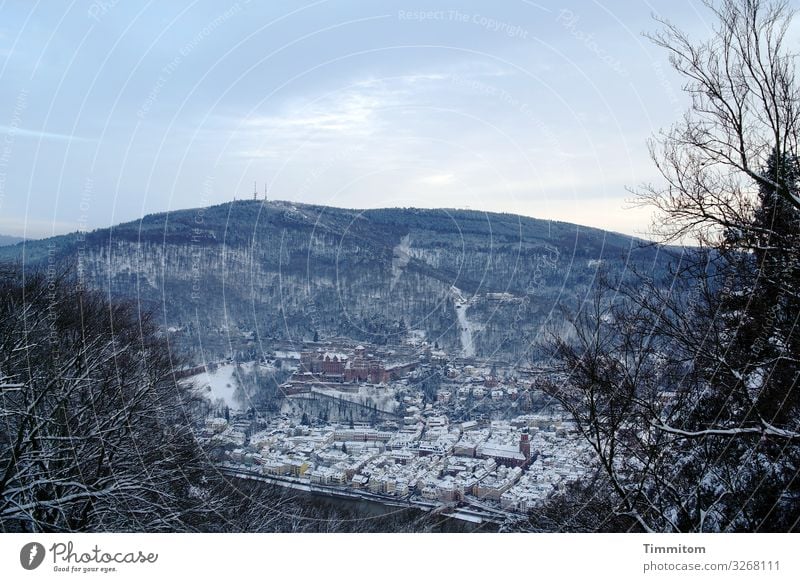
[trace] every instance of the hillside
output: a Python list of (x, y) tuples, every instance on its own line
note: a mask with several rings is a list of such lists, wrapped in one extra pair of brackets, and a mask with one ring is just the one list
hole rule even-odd
[(23, 241), (24, 239), (21, 237), (0, 234), (0, 246), (14, 245), (15, 244)]
[(466, 333), (470, 351), (481, 357), (521, 358), (547, 322), (558, 322), (557, 303), (573, 304), (586, 294), (601, 266), (619, 273), (632, 266), (644, 271), (663, 270), (666, 257), (658, 248), (631, 237), (570, 224), (511, 215), (459, 210), (386, 209), (361, 211), (279, 202), (238, 201), (210, 207), (150, 215), (139, 220), (83, 234), (75, 233), (0, 249), (0, 260), (24, 260), (27, 265), (43, 265), (53, 244), (57, 260), (75, 264), (88, 285), (108, 291), (113, 296), (138, 300), (144, 309), (157, 309), (162, 324), (192, 352), (202, 347), (207, 356), (247, 346), (253, 351), (268, 349), (275, 340), (307, 340), (338, 335), (380, 344), (398, 343), (415, 334), (456, 353), (463, 353)]

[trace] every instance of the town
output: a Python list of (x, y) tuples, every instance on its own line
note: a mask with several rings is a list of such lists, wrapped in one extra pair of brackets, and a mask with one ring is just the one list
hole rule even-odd
[[(414, 334), (403, 346), (354, 346), (345, 339), (329, 342), (308, 342), (298, 352), (285, 345), (261, 361), (226, 362), (191, 377), (196, 386), (206, 390), (209, 399), (217, 398), (216, 414), (209, 414), (200, 431), (200, 439), (212, 452), (222, 470), (230, 476), (263, 481), (305, 491), (448, 512), (461, 520), (499, 522), (526, 513), (585, 474), (591, 459), (587, 445), (566, 413), (536, 389), (536, 375), (530, 370), (463, 357), (452, 358)], [(257, 375), (281, 370), (285, 379), (279, 386), (279, 405), (270, 416), (247, 406), (248, 388), (240, 386)]]

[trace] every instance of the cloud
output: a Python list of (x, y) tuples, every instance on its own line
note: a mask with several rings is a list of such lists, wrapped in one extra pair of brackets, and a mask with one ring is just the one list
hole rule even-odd
[[(619, 137), (612, 129), (593, 134), (591, 143), (586, 143), (583, 125), (571, 118), (571, 125), (560, 127), (557, 141), (540, 127), (539, 118), (550, 114), (532, 107), (525, 111), (502, 98), (506, 93), (521, 100), (513, 74), (478, 62), (471, 66), (461, 63), (442, 71), (416, 72), (412, 75), (365, 79), (312, 99), (288, 101), (269, 113), (243, 119), (227, 118), (228, 126), (238, 124), (233, 150), (249, 163), (266, 162), (258, 171), (270, 172), (273, 190), (293, 199), (362, 208), (399, 205), (482, 208), (594, 225), (637, 235), (646, 228), (647, 219), (636, 212), (622, 211), (622, 199), (607, 198), (625, 193), (624, 185), (637, 183), (650, 175), (646, 157), (636, 151), (607, 158), (606, 152), (619, 152)], [(490, 84), (479, 80), (489, 75), (498, 76)]]
[[(238, 152), (239, 157), (252, 158), (276, 158), (285, 159), (299, 148), (332, 147), (336, 150), (358, 141), (373, 139), (393, 140), (402, 134), (413, 133), (410, 123), (424, 124), (424, 120), (419, 117), (416, 108), (439, 104), (435, 96), (443, 89), (451, 92), (459, 89), (453, 82), (455, 72), (463, 79), (466, 65), (460, 64), (452, 70), (426, 72), (384, 77), (368, 77), (334, 91), (320, 95), (313, 99), (299, 99), (286, 102), (274, 113), (252, 116), (243, 119), (231, 118), (223, 119), (223, 123), (237, 128), (238, 140), (247, 145)], [(500, 74), (495, 67), (489, 70), (481, 63), (473, 66), (477, 75)]]
[(31, 130), (14, 126), (0, 125), (0, 133), (8, 136), (46, 140), (57, 141), (82, 142), (96, 142), (97, 140), (74, 135), (35, 130)]
[(244, 127), (248, 129), (265, 130), (269, 132), (291, 132), (291, 135), (311, 135), (319, 133), (352, 135), (354, 133), (369, 133), (376, 118), (376, 110), (381, 107), (381, 100), (376, 96), (355, 91), (350, 91), (333, 98), (291, 107), (288, 111), (280, 115), (250, 118), (243, 122)]
[(235, 155), (239, 158), (285, 160), (290, 158), (300, 149), (337, 148), (346, 147), (354, 141), (370, 139), (386, 125), (380, 111), (395, 103), (390, 95), (381, 88), (367, 85), (352, 87), (311, 100), (298, 100), (284, 105), (279, 112), (268, 115), (253, 116), (236, 121), (235, 140), (238, 144)]
[(583, 198), (570, 200), (549, 198), (542, 200), (518, 200), (506, 207), (499, 205), (491, 210), (507, 211), (539, 218), (574, 223), (648, 239), (652, 219), (653, 209), (645, 207), (632, 207), (630, 198), (619, 196), (609, 196), (598, 198)]
[(419, 182), (423, 184), (430, 185), (447, 185), (451, 184), (455, 182), (455, 175), (451, 173), (441, 174), (430, 175), (419, 178)]

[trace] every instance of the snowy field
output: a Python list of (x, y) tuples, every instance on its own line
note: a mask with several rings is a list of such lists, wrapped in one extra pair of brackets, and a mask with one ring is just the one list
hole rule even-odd
[(235, 373), (235, 366), (232, 364), (225, 364), (219, 366), (213, 373), (205, 372), (192, 378), (198, 392), (213, 403), (221, 399), (231, 410), (242, 410), (242, 405), (235, 397), (235, 393), (238, 383)]
[(473, 332), (479, 330), (479, 326), (468, 320), (466, 313), (469, 303), (458, 288), (451, 286), (451, 292), (454, 297), (455, 308), (459, 329), (462, 348), (462, 356), (466, 358), (470, 358), (475, 356), (475, 348), (473, 338)]

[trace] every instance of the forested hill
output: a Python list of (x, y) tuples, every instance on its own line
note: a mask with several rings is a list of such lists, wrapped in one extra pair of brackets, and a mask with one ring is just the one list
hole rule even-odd
[(89, 286), (110, 291), (111, 296), (138, 299), (145, 308), (158, 310), (163, 325), (188, 338), (187, 345), (205, 340), (205, 348), (225, 350), (224, 343), (213, 338), (253, 338), (258, 346), (274, 339), (310, 340), (314, 337), (347, 336), (357, 340), (389, 344), (404, 340), (412, 330), (424, 331), (428, 340), (458, 354), (461, 342), (456, 305), (461, 301), (473, 330), (476, 353), (480, 356), (520, 357), (546, 323), (558, 320), (557, 302), (569, 304), (586, 295), (600, 268), (618, 273), (635, 266), (639, 271), (662, 273), (667, 258), (663, 250), (632, 237), (566, 223), (477, 211), (403, 208), (371, 210), (351, 210), (284, 202), (236, 201), (215, 206), (150, 215), (136, 221), (86, 233), (77, 233), (0, 248), (0, 260), (24, 261), (26, 266), (44, 266), (51, 255), (60, 263), (73, 264)]
[(0, 246), (11, 245), (25, 240), (21, 237), (0, 234)]

